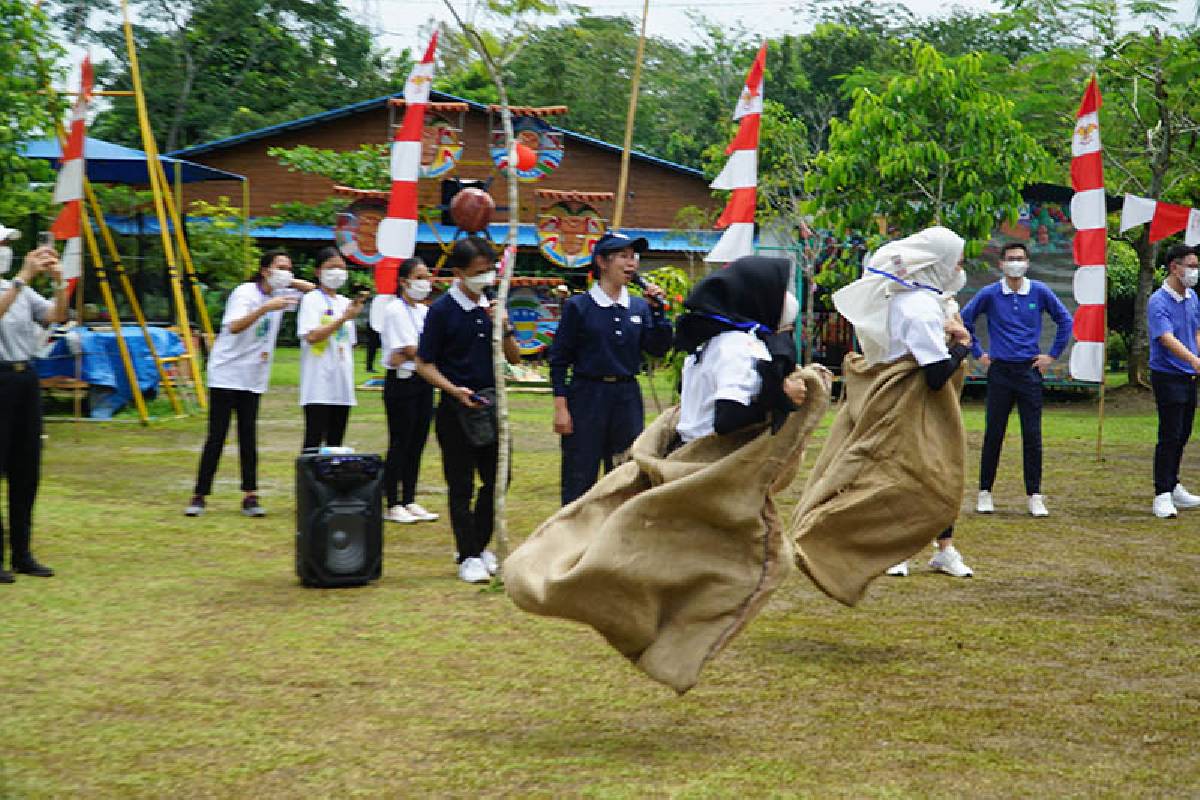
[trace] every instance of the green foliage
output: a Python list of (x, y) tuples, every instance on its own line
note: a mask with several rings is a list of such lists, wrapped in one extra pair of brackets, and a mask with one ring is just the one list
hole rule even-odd
[(881, 93), (860, 85), (854, 92), (854, 105), (847, 120), (832, 122), (829, 148), (817, 156), (807, 187), (818, 195), (812, 204), (820, 219), (838, 231), (874, 229), (877, 217), (885, 217), (889, 226), (903, 233), (935, 224), (944, 224), (971, 240), (986, 240), (1000, 214), (1015, 220), (1024, 184), (1037, 179), (1047, 160), (1046, 153), (1013, 116), (1013, 103), (984, 87), (983, 59), (976, 54), (946, 60), (931, 45), (912, 45), (911, 73), (891, 78)]
[[(27, 0), (0, 0), (0, 107), (3, 111), (3, 123), (0, 127), (0, 195), (14, 188), (24, 188), (30, 181), (45, 176), (33, 162), (18, 156), (19, 144), (30, 136), (50, 130), (51, 123), (46, 96), (38, 93), (50, 85), (52, 76), (45, 65), (53, 63), (63, 51), (50, 34), (49, 22), (45, 15)], [(0, 206), (0, 212), (7, 214), (19, 213), (21, 204), (6, 200)]]
[(221, 196), (215, 204), (197, 200), (191, 204), (191, 213), (204, 219), (189, 222), (189, 243), (193, 262), (201, 278), (212, 288), (226, 291), (245, 281), (253, 274), (262, 251), (250, 240), (248, 245), (242, 235), (243, 225), (242, 212), (239, 207), (230, 204), (229, 198)]
[(275, 214), (257, 219), (257, 225), (264, 227), (277, 227), (290, 222), (331, 226), (336, 223), (338, 214), (347, 204), (346, 199), (335, 197), (318, 203), (310, 204), (297, 201), (290, 201), (273, 204)]
[(389, 156), (390, 149), (388, 144), (361, 144), (357, 150), (343, 152), (303, 145), (291, 148), (272, 147), (268, 149), (268, 153), (291, 171), (318, 175), (330, 179), (336, 184), (362, 189), (386, 190), (391, 186)]

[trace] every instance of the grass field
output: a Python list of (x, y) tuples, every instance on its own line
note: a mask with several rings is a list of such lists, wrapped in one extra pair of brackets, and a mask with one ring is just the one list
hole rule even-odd
[[(1200, 797), (1200, 511), (1166, 522), (1149, 516), (1154, 414), (1146, 398), (1118, 391), (1110, 396), (1104, 463), (1095, 461), (1095, 410), (1091, 401), (1063, 400), (1046, 410), (1046, 487), (1052, 517), (1037, 522), (1024, 515), (1015, 417), (1001, 466), (995, 517), (975, 516), (966, 497), (957, 540), (977, 578), (959, 581), (918, 569), (912, 578), (879, 580), (858, 609), (843, 609), (795, 574), (745, 633), (707, 669), (699, 686), (682, 698), (642, 677), (588, 628), (522, 614), (503, 596), (455, 580), (447, 522), (387, 528), (385, 577), (373, 587), (330, 591), (301, 589), (293, 573), (292, 459), (301, 436), (294, 353), (282, 351), (260, 421), (261, 487), (269, 517), (249, 521), (238, 515), (236, 449), (231, 439), (206, 516), (183, 518), (204, 431), (203, 416), (153, 424), (50, 425), (36, 520), (35, 551), (59, 575), (0, 588), (0, 797), (686, 797), (943, 798)], [(546, 395), (513, 395), (517, 463), (510, 499), (510, 525), (518, 541), (557, 507), (558, 451)], [(362, 451), (384, 448), (382, 397), (361, 391), (347, 439)], [(430, 440), (419, 499), (444, 515), (444, 493), (436, 444)], [(981, 402), (967, 400), (968, 488), (974, 487), (982, 428)], [(1193, 446), (1184, 469), (1200, 489), (1200, 452)], [(803, 482), (803, 474), (781, 500), (790, 508)]]

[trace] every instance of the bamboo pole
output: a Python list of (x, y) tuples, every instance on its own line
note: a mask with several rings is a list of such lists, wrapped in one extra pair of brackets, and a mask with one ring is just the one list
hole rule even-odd
[[(202, 334), (205, 338), (207, 348), (211, 350), (215, 336), (194, 265), (187, 242), (184, 225), (185, 220), (181, 206), (176, 205), (175, 194), (168, 192), (164, 197), (168, 214), (174, 227), (175, 238), (185, 281), (191, 292)], [(169, 186), (161, 159), (155, 150), (154, 166), (159, 175), (160, 184), (164, 187)], [(202, 383), (198, 377), (196, 383), (198, 396), (202, 395)], [(179, 191), (179, 184), (175, 188)]]
[(200, 377), (198, 358), (187, 311), (164, 203), (165, 189), (159, 179), (161, 170), (157, 157), (157, 150), (150, 124), (140, 73), (127, 0), (121, 0), (124, 33), (128, 55), (139, 126), (147, 161), (148, 174), (162, 241), (172, 297), (175, 303), (179, 328), (197, 389), (197, 399), (201, 408), (206, 408), (207, 404)]
[(649, 0), (643, 0), (643, 6), (639, 38), (637, 46), (624, 137), (620, 166), (616, 202), (611, 230), (617, 231), (621, 229), (626, 196), (634, 123), (636, 115), (645, 45)]
[(243, 260), (248, 266), (250, 259), (250, 182), (248, 177), (243, 177), (242, 186), (242, 234)]

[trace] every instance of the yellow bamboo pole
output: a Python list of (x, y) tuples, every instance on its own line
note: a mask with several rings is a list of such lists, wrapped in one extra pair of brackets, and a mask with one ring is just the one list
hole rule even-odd
[(208, 408), (200, 373), (198, 356), (191, 330), (171, 236), (164, 201), (165, 190), (159, 179), (160, 170), (152, 167), (158, 163), (156, 146), (150, 124), (140, 73), (127, 0), (121, 0), (124, 33), (128, 55), (139, 126), (147, 161), (149, 179), (161, 236), (172, 295), (176, 307), (178, 323), (197, 391), (197, 399), (201, 408)]
[(243, 260), (246, 265), (250, 265), (250, 226), (249, 222), (250, 218), (250, 183), (248, 177), (243, 177), (242, 186), (243, 247)]
[(638, 102), (638, 98), (646, 37), (646, 27), (650, 0), (643, 0), (643, 7), (640, 32), (636, 53), (620, 166), (617, 193), (612, 226), (612, 230), (619, 231), (621, 227), (627, 191), (628, 176), (634, 124)]
[[(187, 278), (186, 282), (190, 287), (202, 333), (205, 338), (207, 349), (211, 351), (215, 337), (197, 275), (186, 239), (181, 206), (177, 206), (173, 195), (168, 192), (165, 196), (167, 210), (174, 227), (177, 246), (184, 274)], [(166, 179), (166, 174), (156, 150), (153, 161), (159, 176), (160, 184), (165, 187), (169, 185)], [(200, 382), (197, 381), (198, 396), (200, 393)]]

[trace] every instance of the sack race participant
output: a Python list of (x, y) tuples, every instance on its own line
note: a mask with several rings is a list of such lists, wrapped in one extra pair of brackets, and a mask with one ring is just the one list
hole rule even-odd
[[(540, 526), (504, 563), (505, 588), (515, 603), (528, 612), (576, 620), (592, 626), (617, 650), (650, 676), (683, 694), (695, 684), (703, 667), (749, 623), (791, 569), (792, 553), (772, 496), (792, 481), (806, 441), (828, 406), (828, 373), (809, 368), (788, 380), (796, 361), (790, 334), (771, 334), (786, 314), (795, 315), (795, 299), (786, 300), (789, 263), (783, 259), (744, 258), (703, 280), (684, 304), (690, 311), (680, 321), (675, 345), (692, 353), (685, 368), (682, 406), (665, 411), (632, 444), (629, 459)], [(750, 410), (741, 412), (721, 411), (725, 399)], [(739, 414), (748, 424), (727, 429)]]
[[(951, 543), (952, 526), (958, 514), (963, 492), (965, 437), (958, 400), (963, 380), (962, 359), (968, 354), (971, 337), (958, 319), (954, 296), (966, 281), (960, 265), (964, 241), (947, 228), (934, 227), (884, 246), (869, 260), (865, 277), (834, 294), (835, 308), (853, 324), (864, 354), (849, 354), (843, 363), (844, 400), (791, 522), (797, 563), (823, 591), (842, 603), (853, 606), (861, 599), (869, 582), (892, 566), (897, 574), (907, 574), (906, 561), (937, 536), (940, 549), (929, 565), (959, 578), (972, 575)], [(954, 343), (947, 349), (947, 334)]]

